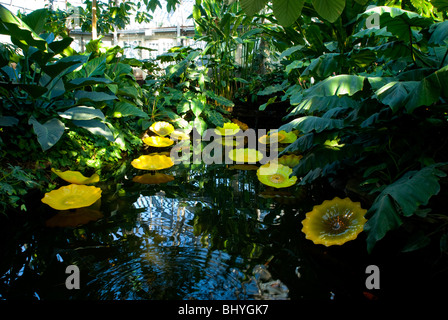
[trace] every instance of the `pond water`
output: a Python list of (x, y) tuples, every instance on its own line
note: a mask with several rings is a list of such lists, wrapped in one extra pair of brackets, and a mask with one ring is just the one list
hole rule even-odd
[[(143, 184), (132, 181), (132, 177), (142, 172), (135, 169), (130, 169), (118, 184), (100, 185), (103, 190), (102, 198), (90, 208), (59, 212), (40, 202), (42, 195), (38, 193), (30, 207), (34, 217), (23, 226), (6, 228), (2, 233), (2, 249), (0, 298), (48, 300), (57, 299), (91, 300), (166, 300), (191, 299), (195, 300), (308, 299), (360, 299), (371, 298), (365, 287), (366, 266), (384, 262), (366, 253), (364, 235), (342, 246), (330, 247), (315, 245), (303, 236), (301, 221), (312, 206), (337, 195), (333, 189), (294, 187), (286, 189), (273, 190), (260, 183), (254, 170), (241, 170), (228, 165), (181, 164), (162, 171), (174, 177), (172, 181), (161, 184)], [(65, 269), (72, 264), (79, 268), (79, 289), (67, 290), (66, 281), (69, 275)]]

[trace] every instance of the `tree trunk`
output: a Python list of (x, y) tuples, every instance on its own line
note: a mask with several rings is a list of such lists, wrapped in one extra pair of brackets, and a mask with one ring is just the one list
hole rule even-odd
[(97, 38), (97, 4), (97, 0), (93, 0), (92, 3), (92, 40), (98, 39)]

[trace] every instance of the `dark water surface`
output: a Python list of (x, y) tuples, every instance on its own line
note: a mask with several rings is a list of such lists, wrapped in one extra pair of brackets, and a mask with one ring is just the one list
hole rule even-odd
[[(63, 300), (192, 300), (317, 299), (322, 300), (353, 299), (358, 300), (385, 299), (396, 295), (415, 296), (418, 291), (407, 291), (408, 276), (419, 267), (398, 256), (367, 255), (364, 234), (342, 246), (327, 248), (305, 239), (301, 231), (301, 221), (314, 205), (338, 195), (331, 189), (307, 189), (297, 186), (283, 190), (271, 190), (257, 180), (256, 171), (236, 170), (227, 165), (178, 165), (163, 172), (174, 176), (174, 180), (165, 184), (149, 185), (133, 182), (131, 178), (142, 171), (132, 170), (120, 183), (100, 186), (103, 190), (102, 199), (86, 211), (57, 212), (39, 201), (43, 195), (38, 194), (30, 205), (33, 218), (24, 225), (16, 226), (8, 220), (2, 225), (2, 256), (0, 275), (0, 299)], [(381, 272), (381, 290), (367, 290), (366, 285), (366, 267), (371, 264), (378, 265)], [(76, 265), (79, 269), (79, 289), (68, 290), (66, 267)], [(418, 284), (425, 283), (430, 289), (435, 277), (420, 275), (410, 288), (420, 288)], [(79, 220), (81, 216), (88, 219), (83, 221)]]

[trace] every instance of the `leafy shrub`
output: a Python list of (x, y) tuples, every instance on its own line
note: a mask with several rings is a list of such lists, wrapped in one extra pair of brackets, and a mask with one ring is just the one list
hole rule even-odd
[[(281, 99), (290, 101), (292, 106), (287, 118), (289, 122), (278, 129), (288, 131), (296, 129), (303, 133), (301, 137), (283, 152), (301, 152), (304, 157), (294, 169), (293, 175), (302, 176), (301, 184), (309, 184), (323, 179), (344, 179), (351, 191), (370, 205), (366, 227), (368, 251), (372, 250), (375, 244), (389, 232), (415, 220), (414, 229), (423, 231), (422, 223), (430, 229), (435, 228), (425, 233), (433, 237), (446, 238), (446, 228), (437, 226), (446, 224), (447, 217), (439, 208), (428, 205), (432, 197), (441, 191), (440, 179), (445, 177), (448, 155), (445, 149), (448, 130), (446, 110), (448, 71), (446, 22), (435, 22), (433, 18), (422, 16), (414, 12), (388, 7), (378, 7), (360, 12), (347, 28), (353, 32), (337, 40), (343, 42), (345, 46), (331, 46), (331, 53), (323, 53), (310, 59), (309, 46), (300, 45), (282, 54), (287, 58), (293, 54), (301, 58), (300, 63), (293, 59), (289, 65), (301, 73), (299, 82), (288, 82)], [(364, 29), (366, 17), (377, 12), (381, 18), (381, 29)], [(405, 246), (405, 250), (416, 249), (429, 244), (429, 236), (424, 235)], [(315, 83), (303, 83), (308, 79)], [(329, 42), (321, 44), (330, 47)], [(322, 28), (330, 26), (326, 22)], [(342, 19), (350, 13), (344, 13)]]

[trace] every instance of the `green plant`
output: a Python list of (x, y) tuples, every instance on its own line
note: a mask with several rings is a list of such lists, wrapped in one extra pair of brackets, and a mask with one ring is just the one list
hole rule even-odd
[(143, 129), (147, 129), (152, 123), (158, 120), (168, 120), (174, 123), (177, 127), (188, 130), (195, 128), (201, 135), (207, 128), (221, 126), (225, 121), (229, 121), (225, 117), (228, 113), (224, 107), (231, 107), (235, 104), (224, 97), (218, 95), (209, 89), (210, 78), (208, 77), (206, 68), (198, 64), (198, 58), (201, 52), (188, 47), (174, 47), (165, 54), (158, 57), (161, 63), (169, 63), (165, 70), (164, 75), (155, 79), (147, 79), (146, 84), (142, 87), (148, 92), (145, 96), (147, 106), (150, 119), (141, 120)]
[(8, 168), (0, 168), (0, 205), (3, 213), (7, 212), (7, 209), (14, 208), (12, 209), (20, 208), (20, 210), (27, 210), (26, 201), (24, 201), (23, 196), (27, 194), (29, 190), (40, 187), (40, 185), (32, 174), (17, 166), (8, 165)]
[[(127, 59), (120, 55), (122, 49), (118, 47), (107, 48), (103, 46), (100, 39), (92, 41), (87, 45), (85, 53), (79, 54), (69, 47), (73, 39), (68, 37), (57, 40), (52, 33), (43, 33), (42, 19), (46, 20), (47, 14), (45, 10), (35, 11), (21, 20), (4, 8), (0, 6), (0, 32), (11, 36), (12, 45), (1, 45), (0, 80), (2, 84), (0, 91), (0, 153), (7, 162), (1, 164), (0, 169), (7, 170), (8, 164), (37, 170), (29, 178), (43, 176), (41, 172), (50, 166), (77, 170), (98, 172), (104, 180), (121, 176), (123, 169), (122, 164), (126, 157), (131, 156), (142, 145), (141, 136), (143, 131), (134, 117), (145, 119), (150, 116), (142, 110), (146, 107), (142, 98), (145, 94), (133, 75), (133, 67), (143, 66), (142, 62), (131, 59)], [(16, 193), (22, 192), (18, 184)]]
[[(298, 82), (289, 82), (278, 91), (282, 99), (290, 101), (292, 106), (288, 118), (292, 120), (278, 129), (289, 131), (297, 128), (303, 135), (283, 152), (300, 152), (304, 156), (292, 173), (302, 177), (301, 184), (310, 184), (327, 179), (345, 182), (345, 189), (364, 200), (369, 206), (366, 227), (368, 252), (389, 232), (403, 226), (410, 231), (408, 242), (402, 250), (409, 251), (426, 246), (431, 239), (441, 241), (441, 250), (445, 250), (442, 244), (446, 236), (448, 218), (441, 207), (431, 204), (442, 191), (440, 181), (445, 175), (448, 155), (445, 151), (448, 130), (445, 88), (448, 80), (446, 23), (399, 8), (381, 6), (357, 13), (344, 11), (340, 18), (344, 19), (350, 14), (355, 18), (347, 28), (352, 34), (335, 33), (337, 43), (320, 42), (328, 48), (334, 48), (332, 52), (308, 56), (309, 64), (293, 59), (291, 68), (301, 72)], [(300, 45), (283, 52), (283, 58), (295, 54), (302, 58), (314, 48), (318, 49), (315, 42), (308, 41), (309, 45)], [(365, 29), (365, 19), (374, 12), (380, 15), (381, 29)], [(312, 79), (315, 83), (303, 82)], [(419, 234), (416, 239), (411, 233)]]
[(259, 27), (263, 19), (249, 17), (242, 12), (237, 1), (230, 4), (222, 1), (209, 0), (203, 1), (198, 0), (193, 8), (193, 16), (195, 23), (195, 40), (207, 43), (201, 54), (203, 63), (210, 71), (210, 87), (216, 94), (232, 100), (239, 89), (243, 88), (254, 75), (265, 73), (263, 50), (268, 46), (268, 41), (263, 35), (263, 30)]

